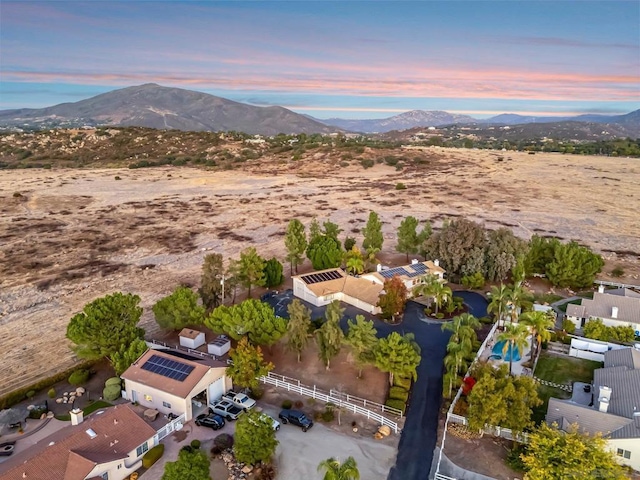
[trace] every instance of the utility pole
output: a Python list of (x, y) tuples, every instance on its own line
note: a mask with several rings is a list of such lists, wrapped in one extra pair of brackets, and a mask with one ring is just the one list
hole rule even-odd
[(225, 290), (225, 277), (223, 274), (221, 281), (220, 279), (220, 283), (222, 287), (222, 300), (221, 304), (224, 305)]

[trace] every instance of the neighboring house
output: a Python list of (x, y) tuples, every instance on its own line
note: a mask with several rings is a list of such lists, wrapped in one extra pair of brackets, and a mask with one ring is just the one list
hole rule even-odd
[(232, 388), (232, 382), (225, 374), (227, 364), (204, 356), (202, 358), (193, 356), (181, 351), (168, 349), (162, 350), (149, 349), (121, 375), (125, 384), (125, 395), (127, 399), (163, 413), (185, 414), (186, 422), (194, 417), (194, 411), (198, 413), (219, 399), (224, 393)]
[(557, 423), (558, 427), (566, 431), (572, 423), (577, 423), (581, 431), (591, 434), (602, 433), (610, 449), (617, 455), (619, 462), (640, 471), (640, 350), (632, 347), (604, 352), (604, 367), (594, 371), (594, 379), (591, 393), (587, 394), (579, 389), (575, 389), (571, 400), (563, 400), (550, 397), (546, 417), (547, 424)]
[(0, 464), (0, 479), (5, 480), (122, 480), (141, 467), (143, 454), (158, 443), (155, 438), (156, 431), (126, 404), (105, 409), (103, 413), (96, 412), (78, 425), (66, 427)]
[(423, 281), (430, 273), (442, 280), (445, 272), (436, 261), (419, 262), (415, 259), (411, 265), (384, 270), (378, 265), (378, 271), (357, 276), (351, 276), (347, 274), (340, 268), (335, 268), (299, 275), (293, 276), (293, 287), (294, 295), (316, 306), (325, 306), (334, 300), (338, 300), (354, 306), (369, 313), (376, 314), (381, 312), (377, 304), (383, 288), (384, 281), (397, 276), (404, 282), (411, 296), (412, 288)]
[(598, 292), (594, 293), (593, 299), (582, 299), (581, 304), (568, 304), (566, 312), (566, 317), (574, 323), (577, 328), (583, 328), (586, 322), (592, 319), (602, 319), (603, 323), (608, 326), (622, 326), (631, 325), (638, 336), (640, 336), (640, 294), (628, 288), (621, 288), (613, 290), (605, 291), (603, 286), (600, 285)]

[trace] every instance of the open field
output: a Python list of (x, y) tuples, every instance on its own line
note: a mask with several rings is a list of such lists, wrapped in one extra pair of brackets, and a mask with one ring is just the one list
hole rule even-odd
[[(183, 167), (136, 169), (56, 170), (5, 170), (0, 177), (0, 346), (4, 368), (0, 396), (74, 364), (75, 360), (64, 337), (68, 319), (93, 298), (119, 290), (140, 294), (145, 310), (142, 322), (150, 337), (159, 334), (150, 309), (154, 302), (172, 291), (177, 283), (198, 284), (202, 258), (208, 252), (221, 252), (226, 258), (237, 257), (241, 249), (254, 245), (262, 256), (284, 258), (283, 237), (288, 220), (297, 217), (307, 224), (313, 216), (334, 221), (359, 240), (370, 208), (381, 214), (386, 241), (384, 250), (391, 252), (395, 245), (395, 229), (406, 214), (433, 221), (436, 226), (446, 217), (465, 216), (494, 228), (506, 225), (525, 238), (534, 233), (578, 240), (602, 252), (607, 261), (606, 272), (620, 264), (627, 274), (620, 281), (639, 284), (638, 234), (640, 230), (640, 162), (636, 159), (445, 149), (438, 148), (419, 153), (424, 160), (403, 170), (380, 164), (366, 170), (354, 159), (348, 167), (328, 154), (318, 153), (303, 161), (273, 160), (248, 161), (233, 171), (214, 171)], [(400, 181), (406, 185), (405, 190), (395, 190)]]

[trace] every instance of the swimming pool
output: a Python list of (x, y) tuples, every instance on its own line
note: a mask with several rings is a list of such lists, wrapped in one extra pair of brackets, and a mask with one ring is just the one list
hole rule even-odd
[(502, 357), (504, 361), (510, 361), (511, 355), (513, 352), (513, 356), (512, 360), (518, 362), (521, 358), (520, 352), (514, 348), (512, 353), (512, 347), (509, 347), (505, 355), (503, 355), (503, 349), (506, 342), (504, 341), (500, 341), (495, 344), (492, 350), (493, 355), (498, 355)]

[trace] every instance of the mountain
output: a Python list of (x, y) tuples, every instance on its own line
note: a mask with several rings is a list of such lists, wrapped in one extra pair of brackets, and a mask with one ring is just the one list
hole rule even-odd
[(446, 125), (453, 124), (475, 123), (478, 121), (470, 116), (454, 114), (443, 111), (434, 111), (414, 110), (394, 116), (382, 119), (349, 120), (345, 119), (333, 118), (319, 121), (332, 126), (351, 131), (367, 133), (382, 133), (394, 130), (403, 130), (416, 127), (425, 127)]
[(237, 131), (253, 134), (274, 135), (280, 133), (330, 133), (338, 130), (279, 106), (259, 107), (236, 102), (212, 95), (183, 89), (163, 87), (155, 84), (146, 84), (112, 91), (74, 103), (67, 103), (40, 109), (0, 110), (0, 126), (16, 126), (32, 128), (70, 127), (88, 125), (135, 126), (151, 128), (196, 131)]
[(608, 115), (587, 114), (575, 116), (555, 117), (550, 116), (548, 117), (526, 116), (505, 113), (492, 117), (486, 119), (478, 120), (478, 123), (498, 125), (516, 125), (534, 123), (556, 123), (566, 121), (614, 124), (621, 124), (629, 126), (636, 126), (640, 127), (640, 109), (624, 115), (606, 116)]

